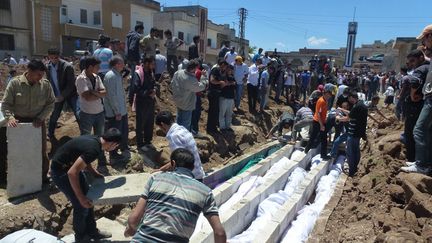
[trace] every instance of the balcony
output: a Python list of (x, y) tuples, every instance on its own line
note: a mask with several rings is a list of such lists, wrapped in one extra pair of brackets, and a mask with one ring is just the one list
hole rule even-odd
[(98, 39), (99, 35), (104, 33), (104, 29), (102, 28), (89, 26), (87, 25), (74, 24), (70, 23), (64, 23), (66, 24), (61, 24), (61, 33), (63, 36), (78, 37), (89, 39)]

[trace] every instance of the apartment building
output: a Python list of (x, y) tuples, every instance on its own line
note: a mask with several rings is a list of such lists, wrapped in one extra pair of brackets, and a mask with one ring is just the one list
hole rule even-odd
[(26, 0), (0, 0), (0, 59), (2, 59), (6, 53), (9, 53), (16, 57), (19, 57), (23, 55), (29, 55), (31, 51), (31, 29), (30, 20), (31, 12), (28, 11), (29, 7), (30, 1)]
[[(223, 42), (229, 40), (238, 50), (240, 46), (240, 39), (235, 36), (235, 30), (228, 25), (214, 23), (208, 19), (208, 9), (198, 5), (190, 6), (166, 7), (161, 11), (160, 3), (153, 0), (0, 0), (0, 56), (7, 52), (17, 57), (22, 55), (35, 56), (44, 56), (50, 47), (59, 47), (62, 51), (63, 55), (68, 56), (74, 55), (74, 51), (87, 49), (88, 44), (98, 39), (99, 34), (105, 34), (111, 37), (124, 41), (128, 32), (134, 28), (136, 24), (140, 23), (144, 25), (144, 34), (148, 34), (151, 28), (155, 27), (163, 31), (169, 29), (179, 38), (186, 42), (179, 50), (179, 55), (186, 56), (189, 46), (192, 42), (193, 36), (197, 35), (201, 36), (200, 53), (208, 62), (216, 62), (218, 53)], [(160, 48), (164, 53), (163, 40), (161, 38)], [(250, 41), (244, 40), (246, 51)]]

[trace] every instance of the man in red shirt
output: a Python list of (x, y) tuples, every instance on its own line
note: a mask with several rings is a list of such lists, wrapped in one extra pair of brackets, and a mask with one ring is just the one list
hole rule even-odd
[[(311, 134), (307, 145), (305, 149), (306, 154), (311, 148), (314, 148), (321, 144), (321, 158), (326, 159), (330, 159), (327, 155), (327, 137), (326, 128), (325, 124), (327, 119), (327, 102), (332, 96), (332, 89), (329, 88), (324, 90), (324, 95), (318, 99), (315, 109)], [(319, 143), (314, 142), (319, 136)]]

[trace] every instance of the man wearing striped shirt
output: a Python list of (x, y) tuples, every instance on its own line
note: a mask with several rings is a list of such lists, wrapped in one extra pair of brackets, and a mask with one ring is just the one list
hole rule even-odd
[(132, 242), (189, 242), (189, 239), (193, 232), (199, 215), (202, 212), (209, 222), (214, 232), (214, 241), (217, 243), (222, 242), (226, 242), (226, 235), (219, 218), (218, 211), (214, 197), (210, 188), (194, 179), (191, 171), (194, 167), (194, 157), (191, 152), (183, 148), (179, 148), (172, 152), (171, 157), (171, 163), (173, 171), (157, 173), (153, 174), (149, 179), (140, 198), (137, 203), (136, 207), (131, 213), (128, 219), (128, 224), (124, 233), (126, 237), (133, 236)]

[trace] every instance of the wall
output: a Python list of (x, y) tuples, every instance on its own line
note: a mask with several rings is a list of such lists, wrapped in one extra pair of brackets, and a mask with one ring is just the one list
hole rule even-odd
[[(101, 27), (102, 25), (102, 19), (106, 13), (105, 14), (105, 9), (102, 9), (102, 0), (66, 0), (62, 0), (62, 5), (66, 5), (67, 7), (67, 17), (68, 21), (71, 20), (73, 24), (77, 24), (82, 25), (94, 27)], [(83, 9), (87, 10), (87, 24), (85, 23), (81, 23), (80, 18), (80, 10)], [(101, 11), (101, 24), (94, 24), (94, 11)], [(111, 0), (103, 0), (105, 2)]]
[[(48, 48), (55, 47), (60, 48), (61, 31), (60, 26), (60, 12), (61, 0), (45, 0), (44, 2), (40, 1), (35, 3), (35, 24), (36, 48), (31, 55), (41, 56), (46, 55)], [(31, 44), (33, 48), (33, 41)], [(30, 16), (32, 16), (30, 10)], [(47, 36), (47, 32), (49, 33)], [(49, 14), (49, 16), (46, 15)]]
[(5, 53), (10, 53), (18, 60), (23, 55), (29, 56), (31, 51), (30, 38), (31, 33), (30, 28), (30, 20), (28, 12), (30, 4), (30, 1), (24, 0), (10, 0), (10, 10), (0, 10), (0, 33), (5, 34), (14, 35), (14, 42), (15, 50), (0, 50), (0, 58), (4, 58), (3, 57)]
[(149, 34), (151, 28), (154, 27), (153, 22), (153, 15), (159, 11), (142, 6), (134, 4), (131, 4), (130, 9), (131, 14), (130, 15), (130, 30), (134, 30), (137, 21), (139, 21), (143, 22), (144, 28), (144, 33), (145, 35)]

